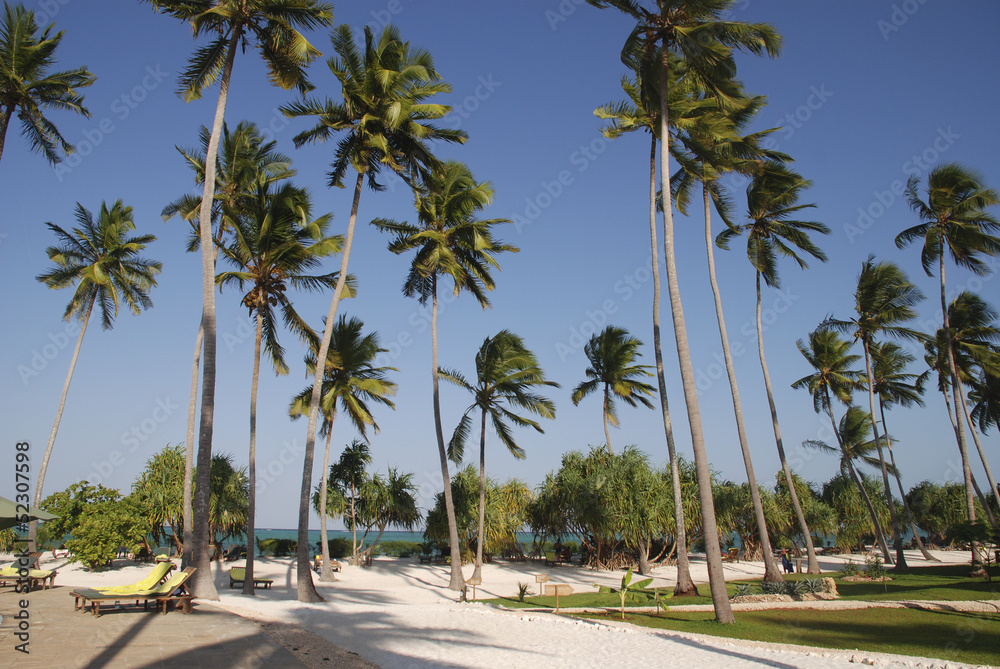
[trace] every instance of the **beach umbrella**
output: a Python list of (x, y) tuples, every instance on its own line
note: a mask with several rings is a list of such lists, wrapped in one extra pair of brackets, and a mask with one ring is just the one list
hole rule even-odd
[(27, 513), (24, 513), (24, 505), (20, 506), (13, 501), (0, 496), (0, 529), (7, 529), (31, 520), (50, 520), (58, 518), (58, 516), (34, 507), (27, 507)]

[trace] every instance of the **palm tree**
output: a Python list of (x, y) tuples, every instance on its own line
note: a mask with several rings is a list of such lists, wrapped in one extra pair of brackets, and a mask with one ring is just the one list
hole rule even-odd
[[(425, 102), (429, 97), (452, 90), (435, 71), (432, 56), (422, 49), (411, 52), (409, 43), (402, 41), (396, 27), (386, 26), (376, 44), (369, 28), (365, 28), (365, 52), (360, 54), (349, 26), (341, 25), (330, 38), (337, 57), (326, 62), (342, 86), (343, 103), (311, 99), (281, 108), (288, 117), (314, 117), (318, 122), (315, 127), (294, 137), (296, 147), (311, 142), (323, 142), (343, 130), (347, 134), (338, 144), (329, 175), (329, 186), (343, 187), (348, 168), (353, 168), (357, 175), (340, 271), (340, 277), (346, 277), (363, 183), (367, 177), (369, 188), (378, 192), (385, 187), (376, 180), (384, 166), (412, 184), (416, 177), (425, 177), (440, 163), (429, 151), (428, 142), (434, 139), (462, 143), (467, 138), (464, 132), (439, 128), (430, 122), (443, 118), (451, 107)], [(308, 550), (308, 505), (322, 381), (330, 340), (344, 286), (338, 285), (332, 298), (320, 347), (309, 412), (299, 512), (298, 595), (300, 601), (322, 601), (311, 583)]]
[[(289, 370), (284, 360), (284, 350), (278, 341), (278, 325), (275, 307), (280, 307), (283, 322), (304, 341), (308, 341), (311, 331), (295, 310), (286, 293), (289, 286), (311, 291), (334, 288), (337, 274), (309, 275), (304, 273), (320, 265), (322, 258), (341, 250), (343, 238), (325, 235), (331, 217), (327, 214), (313, 220), (308, 192), (288, 183), (274, 191), (263, 178), (249, 200), (245, 202), (240, 216), (232, 221), (235, 227), (234, 241), (221, 249), (224, 256), (237, 270), (219, 273), (216, 280), (220, 287), (236, 283), (242, 291), (247, 282), (252, 286), (242, 297), (241, 303), (256, 320), (250, 404), (249, 486), (250, 490), (247, 535), (247, 546), (254, 546), (257, 394), (262, 341), (276, 373), (287, 374)], [(243, 594), (254, 595), (253, 569), (254, 563), (253, 551), (248, 551)]]
[[(240, 122), (232, 133), (224, 123), (215, 184), (216, 194), (211, 218), (216, 221), (215, 246), (213, 253), (213, 262), (217, 260), (218, 250), (227, 231), (232, 230), (232, 221), (238, 214), (245, 199), (257, 184), (277, 182), (295, 175), (295, 171), (290, 169), (290, 159), (275, 150), (276, 142), (266, 142), (254, 123)], [(183, 497), (184, 515), (184, 534), (189, 537), (193, 535), (193, 518), (192, 503), (194, 460), (195, 425), (198, 391), (198, 379), (204, 336), (203, 324), (199, 321), (192, 369), (185, 448), (185, 472)], [(200, 242), (198, 220), (202, 196), (185, 194), (165, 206), (161, 213), (164, 222), (177, 215), (194, 226), (187, 251), (197, 251)], [(201, 150), (176, 148), (195, 173), (195, 184), (203, 186), (207, 151), (210, 140), (210, 130), (202, 125), (200, 136)], [(192, 557), (190, 551), (185, 551), (182, 558), (182, 566), (187, 567)]]
[[(221, 554), (221, 546), (224, 541), (245, 532), (248, 522), (249, 481), (246, 468), (236, 468), (233, 463), (232, 456), (228, 454), (216, 453), (212, 458), (210, 476), (209, 536), (216, 546), (215, 555)], [(253, 544), (248, 544), (248, 556), (253, 548)]]
[[(370, 449), (367, 442), (355, 439), (344, 449), (338, 461), (329, 468), (329, 481), (341, 490), (346, 503), (346, 512), (349, 516), (349, 522), (352, 533), (352, 553), (351, 564), (356, 563), (358, 555), (357, 531), (359, 508), (359, 501), (365, 486), (369, 479), (365, 468), (372, 462)], [(323, 487), (321, 483), (321, 509)], [(324, 545), (323, 550), (328, 550)]]
[[(355, 317), (348, 319), (342, 315), (333, 329), (324, 372), (324, 380), (322, 388), (321, 408), (324, 419), (320, 432), (326, 439), (318, 505), (321, 522), (321, 581), (335, 581), (329, 561), (328, 536), (326, 527), (329, 460), (332, 429), (339, 405), (362, 437), (367, 441), (367, 426), (378, 432), (378, 426), (369, 407), (370, 402), (394, 408), (393, 402), (389, 398), (396, 393), (397, 385), (387, 379), (386, 373), (396, 368), (374, 366), (378, 356), (386, 350), (380, 347), (377, 333), (362, 334), (363, 322)], [(311, 384), (294, 398), (289, 410), (293, 418), (308, 414), (312, 388)], [(308, 374), (314, 374), (319, 341), (317, 336), (310, 341), (311, 353), (305, 358)]]
[(33, 150), (43, 153), (50, 164), (54, 165), (62, 161), (58, 148), (64, 153), (74, 152), (75, 148), (66, 141), (52, 122), (44, 116), (43, 110), (52, 109), (73, 111), (89, 119), (90, 113), (83, 105), (83, 97), (76, 89), (88, 87), (97, 79), (85, 66), (61, 72), (49, 72), (55, 63), (55, 53), (64, 34), (63, 30), (51, 36), (52, 24), (40, 33), (33, 11), (25, 9), (23, 5), (11, 5), (5, 2), (3, 17), (0, 23), (0, 158), (2, 154), (9, 123), (16, 110), (23, 133)]
[(448, 519), (452, 561), (449, 588), (465, 593), (458, 534), (451, 497), (450, 475), (440, 413), (437, 319), (438, 307), (438, 277), (450, 277), (453, 283), (452, 294), (458, 296), (463, 290), (471, 293), (483, 309), (491, 306), (485, 292), (495, 289), (491, 270), (500, 268), (495, 255), (504, 252), (518, 252), (518, 248), (500, 242), (494, 238), (493, 226), (511, 222), (506, 219), (479, 219), (475, 216), (493, 201), (493, 189), (489, 182), (476, 182), (467, 165), (449, 160), (425, 184), (428, 192), (415, 191), (415, 206), (418, 217), (417, 225), (381, 219), (371, 221), (378, 229), (396, 235), (388, 249), (397, 254), (416, 250), (402, 292), (409, 297), (416, 296), (421, 304), (432, 303), (431, 331), (432, 339), (432, 383), (434, 418), (444, 489), (445, 506)]
[[(1000, 253), (1000, 239), (994, 234), (1000, 231), (1000, 223), (985, 210), (1000, 203), (1000, 196), (995, 190), (984, 187), (981, 175), (957, 163), (947, 163), (934, 168), (928, 176), (926, 202), (918, 194), (919, 179), (915, 176), (908, 180), (907, 200), (922, 222), (903, 231), (895, 238), (896, 246), (901, 249), (922, 238), (921, 262), (926, 275), (932, 276), (934, 263), (938, 265), (946, 360), (957, 411), (961, 388), (949, 331), (948, 308), (946, 296), (945, 249), (956, 264), (980, 276), (989, 272), (980, 255), (985, 254), (993, 256)], [(961, 456), (966, 493), (966, 507), (969, 523), (976, 520), (971, 471), (963, 423), (958, 420), (956, 435)], [(973, 572), (981, 571), (977, 545), (973, 542), (972, 550)]]
[(815, 413), (825, 412), (830, 419), (832, 430), (842, 456), (841, 461), (847, 475), (855, 484), (869, 512), (875, 531), (876, 540), (882, 551), (887, 564), (891, 558), (877, 513), (864, 488), (864, 482), (853, 467), (853, 459), (848, 452), (848, 445), (844, 443), (839, 425), (833, 414), (832, 403), (833, 396), (844, 405), (851, 406), (853, 391), (861, 389), (863, 385), (861, 373), (850, 369), (861, 357), (849, 353), (852, 344), (840, 338), (836, 331), (829, 329), (818, 329), (809, 335), (808, 345), (801, 340), (797, 342), (798, 349), (816, 372), (793, 382), (792, 387), (796, 389), (807, 389), (812, 395)]
[[(609, 104), (594, 110), (594, 115), (611, 122), (601, 130), (604, 136), (613, 139), (625, 133), (641, 129), (650, 133), (651, 142), (649, 160), (650, 172), (649, 195), (649, 216), (653, 286), (652, 312), (654, 357), (662, 417), (668, 452), (676, 527), (675, 541), (677, 572), (674, 596), (697, 596), (698, 592), (690, 574), (680, 473), (669, 409), (663, 362), (660, 331), (660, 301), (661, 291), (656, 224), (656, 165), (658, 134), (660, 129), (659, 114), (659, 78), (655, 69), (658, 65), (658, 59), (640, 59), (633, 64), (637, 77), (635, 82), (623, 76), (622, 85), (629, 101)], [(644, 73), (644, 69), (654, 71)]]
[(925, 560), (940, 561), (927, 551), (919, 535), (894, 456), (885, 416), (885, 408), (897, 405), (909, 407), (914, 405), (923, 407), (923, 387), (918, 375), (906, 373), (905, 368), (917, 359), (894, 343), (885, 342), (873, 345), (871, 350), (872, 362), (872, 384), (878, 397), (879, 413), (884, 430), (885, 444), (889, 455), (891, 467), (896, 470), (895, 476), (903, 507), (906, 521), (910, 524), (915, 542)]
[(980, 430), (985, 436), (990, 425), (995, 425), (1000, 429), (1000, 375), (984, 373), (979, 378), (970, 381), (972, 387), (969, 393), (969, 400), (976, 403), (970, 414), (971, 418), (977, 422)]
[[(139, 255), (156, 238), (152, 235), (128, 236), (135, 228), (132, 209), (118, 200), (109, 208), (103, 201), (96, 222), (91, 212), (77, 202), (75, 217), (78, 227), (69, 232), (51, 222), (45, 224), (59, 239), (61, 245), (49, 247), (46, 252), (55, 267), (37, 276), (37, 280), (54, 290), (75, 286), (74, 294), (64, 313), (64, 321), (76, 316), (82, 323), (60, 399), (54, 422), (37, 475), (33, 506), (40, 506), (46, 471), (59, 428), (70, 384), (90, 317), (95, 305), (99, 306), (103, 328), (108, 331), (112, 328), (120, 306), (124, 304), (136, 315), (153, 306), (148, 293), (156, 284), (155, 276), (161, 272), (161, 263), (144, 258)], [(34, 546), (36, 523), (32, 522), (29, 528), (29, 540)]]
[(378, 529), (378, 534), (370, 545), (362, 551), (359, 561), (363, 565), (370, 566), (374, 553), (387, 527), (391, 525), (411, 532), (420, 522), (421, 516), (416, 497), (418, 489), (414, 482), (412, 473), (401, 473), (395, 468), (389, 467), (386, 479), (377, 473), (371, 477), (364, 497), (365, 515), (370, 525)]
[(654, 393), (653, 386), (637, 380), (638, 377), (651, 376), (648, 365), (635, 364), (641, 354), (638, 349), (643, 344), (624, 329), (608, 325), (603, 331), (592, 336), (583, 349), (590, 365), (584, 372), (589, 380), (582, 382), (574, 388), (571, 398), (574, 405), (578, 405), (583, 398), (599, 389), (603, 393), (602, 412), (604, 429), (608, 451), (613, 455), (608, 425), (619, 426), (615, 405), (615, 397), (633, 408), (640, 404), (653, 409), (652, 403), (645, 397)]
[(475, 358), (476, 370), (475, 386), (468, 382), (462, 374), (454, 370), (438, 370), (441, 377), (467, 390), (474, 398), (474, 402), (465, 411), (448, 444), (449, 457), (454, 462), (461, 463), (472, 422), (472, 412), (477, 409), (481, 411), (479, 524), (475, 568), (472, 578), (480, 580), (485, 530), (486, 476), (485, 462), (487, 417), (491, 421), (499, 439), (514, 457), (523, 459), (526, 453), (514, 440), (508, 422), (520, 427), (530, 427), (541, 433), (545, 433), (538, 422), (520, 415), (515, 411), (524, 410), (544, 418), (555, 419), (555, 407), (553, 402), (533, 390), (538, 386), (560, 387), (557, 383), (546, 380), (534, 354), (526, 348), (521, 337), (506, 330), (484, 340)]
[(589, 4), (602, 8), (615, 7), (637, 21), (623, 53), (634, 53), (637, 43), (655, 43), (661, 47), (659, 72), (660, 88), (660, 137), (664, 146), (660, 153), (661, 194), (664, 214), (664, 250), (668, 287), (681, 375), (699, 485), (710, 584), (717, 621), (725, 623), (735, 622), (726, 591), (712, 497), (711, 478), (705, 446), (696, 386), (678, 284), (674, 250), (673, 217), (669, 185), (669, 135), (670, 119), (667, 103), (670, 92), (670, 54), (680, 55), (686, 64), (686, 76), (699, 82), (726, 103), (736, 69), (732, 49), (758, 54), (766, 52), (774, 57), (780, 49), (781, 38), (771, 26), (721, 20), (734, 0), (656, 0), (656, 11), (647, 10), (636, 0), (588, 0)]
[(803, 446), (830, 453), (840, 454), (840, 467), (842, 475), (847, 476), (853, 479), (871, 516), (877, 537), (881, 532), (880, 526), (875, 508), (864, 482), (864, 477), (859, 474), (854, 463), (859, 461), (878, 469), (884, 461), (875, 454), (876, 448), (874, 440), (870, 438), (872, 434), (873, 422), (871, 415), (854, 405), (848, 407), (838, 424), (835, 434), (839, 448), (832, 447), (820, 440), (805, 440)]
[[(712, 239), (711, 210), (713, 202), (723, 219), (730, 225), (728, 199), (719, 182), (721, 176), (729, 171), (753, 176), (763, 159), (782, 162), (790, 159), (783, 154), (763, 150), (759, 144), (768, 131), (745, 136), (741, 134), (765, 103), (765, 99), (759, 96), (746, 99), (724, 111), (700, 113), (679, 138), (690, 155), (680, 158), (681, 168), (673, 179), (677, 186), (676, 198), (679, 211), (683, 213), (695, 181), (701, 181), (709, 275), (723, 350), (723, 355), (732, 397), (737, 430), (748, 479), (749, 494), (756, 518), (765, 566), (764, 581), (781, 582), (785, 579), (773, 556), (761, 496), (755, 475), (743, 418), (743, 413), (716, 274)], [(794, 510), (807, 548), (808, 572), (816, 574), (820, 572), (808, 526), (805, 521), (785, 455), (773, 397), (769, 393), (771, 415), (777, 448)]]
[[(897, 339), (920, 341), (925, 337), (920, 333), (903, 325), (917, 316), (914, 306), (924, 298), (922, 292), (909, 281), (905, 273), (892, 262), (876, 262), (871, 254), (864, 263), (859, 274), (855, 294), (855, 317), (845, 322), (830, 317), (821, 324), (820, 328), (832, 328), (851, 335), (862, 344), (865, 359), (870, 413), (874, 418), (876, 389), (873, 381), (872, 360), (872, 350), (880, 336), (885, 335)], [(880, 459), (884, 491), (892, 525), (897, 570), (906, 570), (906, 565), (902, 542), (901, 527), (897, 517), (878, 428), (877, 421), (873, 421), (874, 442)]]
[(199, 233), (202, 256), (202, 293), (203, 307), (201, 325), (204, 330), (201, 417), (198, 457), (199, 479), (194, 498), (194, 532), (191, 543), (197, 572), (192, 581), (193, 591), (201, 598), (218, 599), (205, 546), (207, 541), (208, 481), (212, 445), (216, 367), (215, 275), (212, 241), (211, 214), (214, 197), (218, 146), (222, 132), (231, 76), (237, 52), (246, 50), (247, 45), (257, 48), (267, 67), (270, 81), (286, 90), (296, 88), (303, 93), (311, 89), (303, 68), (320, 53), (304, 37), (298, 29), (328, 26), (332, 20), (332, 5), (314, 0), (169, 0), (145, 0), (155, 9), (191, 25), (195, 37), (205, 34), (212, 35), (212, 41), (196, 50), (180, 80), (180, 91), (188, 102), (199, 99), (205, 90), (218, 80), (220, 89), (206, 155), (204, 186), (199, 213)]

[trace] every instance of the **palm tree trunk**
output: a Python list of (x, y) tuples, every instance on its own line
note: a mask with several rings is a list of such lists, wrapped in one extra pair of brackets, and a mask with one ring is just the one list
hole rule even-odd
[(0, 115), (0, 157), (1, 159), (5, 142), (5, 138), (11, 116), (13, 112), (13, 107), (5, 109), (2, 115)]
[(220, 82), (220, 91), (206, 155), (204, 191), (200, 207), (199, 230), (202, 260), (202, 283), (204, 340), (201, 412), (197, 461), (197, 479), (194, 492), (193, 513), (193, 531), (190, 543), (193, 557), (192, 562), (197, 570), (192, 579), (192, 593), (200, 599), (218, 600), (219, 596), (215, 587), (208, 551), (211, 540), (209, 533), (211, 453), (214, 424), (214, 407), (216, 376), (216, 347), (217, 343), (215, 301), (215, 261), (211, 224), (211, 209), (214, 198), (217, 151), (223, 127), (229, 87), (237, 49), (242, 33), (242, 28), (236, 28), (230, 40)]
[(609, 410), (608, 412), (609, 404), (609, 387), (606, 383), (604, 388), (603, 409), (603, 425), (606, 438), (606, 444), (610, 455), (613, 455), (613, 451), (611, 446), (609, 428)]
[(828, 387), (825, 391), (827, 412), (836, 438), (843, 457), (843, 461), (847, 464), (848, 470), (864, 502), (872, 520), (875, 531), (876, 540), (883, 554), (885, 564), (891, 564), (892, 560), (881, 525), (873, 505), (860, 477), (854, 467), (849, 457), (833, 414)]
[(873, 435), (879, 459), (886, 501), (889, 511), (893, 534), (893, 543), (896, 555), (895, 571), (903, 571), (907, 569), (900, 526), (889, 481), (887, 468), (879, 434), (875, 410), (874, 376), (871, 362), (870, 345), (866, 338), (862, 340), (868, 380), (868, 393), (872, 423)]
[(437, 324), (438, 304), (436, 288), (437, 276), (433, 275), (431, 279), (432, 305), (432, 381), (434, 421), (444, 487), (443, 491), (449, 532), (451, 563), (451, 571), (449, 589), (461, 591), (461, 600), (465, 600), (466, 588), (461, 568), (461, 553), (454, 505), (452, 495), (447, 455), (444, 440), (440, 409)]
[(316, 370), (309, 408), (302, 481), (300, 491), (298, 526), (297, 569), (297, 599), (302, 602), (318, 602), (325, 601), (316, 591), (311, 578), (308, 537), (309, 505), (316, 432), (322, 383), (325, 373), (326, 357), (328, 353), (337, 312), (346, 281), (348, 265), (356, 223), (364, 174), (359, 172), (356, 181), (355, 191), (345, 239), (340, 271), (328, 313), (323, 336), (317, 355)]
[(668, 451), (674, 503), (675, 531), (675, 546), (677, 554), (677, 573), (674, 596), (700, 596), (690, 574), (690, 564), (688, 555), (681, 481), (667, 396), (660, 333), (660, 300), (661, 286), (660, 282), (656, 222), (656, 135), (652, 134), (650, 158), (650, 216), (651, 258), (653, 281), (653, 336), (656, 371), (663, 423)]
[(891, 439), (889, 435), (886, 423), (884, 408), (884, 404), (880, 394), (879, 401), (879, 406), (887, 450), (889, 454), (890, 461), (901, 497), (906, 520), (910, 525), (914, 540), (924, 559), (931, 561), (939, 562), (941, 561), (929, 553), (919, 535), (917, 527), (913, 519), (914, 517), (907, 500), (903, 485), (901, 481), (901, 476), (895, 462)]
[(482, 414), (479, 481), (479, 517), (478, 524), (477, 545), (474, 571), (471, 579), (481, 579), (481, 571), (483, 560), (485, 537), (485, 514), (486, 492), (486, 477), (485, 473), (486, 467), (485, 457), (486, 449), (486, 443), (485, 439), (487, 411), (483, 409)]
[[(1000, 502), (1000, 492), (998, 492), (996, 481), (993, 477), (986, 455), (971, 418), (969, 411), (963, 386), (959, 395), (964, 416), (970, 427), (970, 433), (972, 436), (985, 471), (992, 494), (999, 504)], [(998, 527), (994, 519), (991, 523), (994, 528)], [(989, 505), (984, 505), (985, 509), (989, 509)]]
[(664, 254), (666, 266), (667, 280), (677, 350), (698, 481), (708, 572), (716, 620), (721, 623), (735, 623), (726, 588), (712, 493), (711, 476), (706, 451), (694, 374), (691, 362), (685, 322), (677, 278), (677, 271), (675, 258), (671, 193), (669, 181), (669, 122), (667, 101), (669, 88), (668, 73), (668, 50), (664, 48), (660, 70), (661, 95), (660, 136), (663, 144), (660, 154), (660, 174), (664, 217)]
[[(97, 296), (96, 290), (92, 296), (82, 321), (81, 330), (78, 337), (63, 388), (53, 425), (41, 463), (38, 470), (35, 493), (32, 506), (37, 508), (41, 504), (43, 487), (48, 465), (60, 424), (68, 392), (84, 336)], [(31, 521), (29, 524), (28, 551), (36, 551), (37, 521)]]
[(249, 479), (248, 512), (246, 534), (248, 548), (245, 569), (245, 578), (241, 594), (254, 596), (254, 551), (248, 549), (253, 545), (255, 532), (256, 472), (256, 429), (257, 395), (259, 376), (263, 318), (262, 313), (258, 310), (256, 316), (256, 325), (253, 373), (251, 387), (250, 414), (250, 432), (248, 474)]
[[(977, 497), (982, 505), (992, 525), (996, 523), (988, 504), (987, 498), (982, 493), (975, 478), (970, 471), (970, 481), (975, 497)], [(957, 412), (953, 412), (951, 400), (948, 394), (948, 388), (942, 388), (942, 391), (951, 424), (957, 436), (958, 432), (958, 423)]]
[[(795, 515), (805, 542), (807, 551), (807, 573), (819, 575), (820, 571), (811, 534), (807, 525), (784, 449), (769, 372), (764, 351), (761, 312), (761, 299), (760, 272), (756, 272), (756, 320), (758, 351), (772, 422), (772, 427), (782, 469)], [(706, 221), (706, 240), (709, 250), (713, 285), (715, 281), (713, 253), (711, 249), (712, 242), (710, 229)], [(727, 360), (727, 372), (731, 366), (727, 343), (724, 338)], [(768, 546), (765, 550), (765, 559), (770, 558), (773, 562), (773, 553)], [(720, 327), (724, 327), (721, 320), (721, 302), (717, 297), (717, 310), (720, 315)], [(730, 382), (735, 390), (735, 373), (730, 371)], [(706, 212), (708, 206), (706, 190)]]
[(351, 520), (352, 542), (352, 555), (351, 564), (357, 564), (357, 532), (356, 507), (357, 491), (355, 486), (352, 482), (351, 489), (351, 497), (350, 512)]
[(332, 436), (332, 421), (331, 419), (326, 441), (320, 484), (320, 508), (319, 512), (320, 520), (321, 566), (321, 571), (319, 579), (322, 582), (336, 581), (329, 559), (329, 545), (327, 525), (328, 482), (330, 447)]
[[(947, 307), (944, 254), (942, 251), (939, 258), (940, 293), (943, 321), (944, 338), (947, 349), (947, 357), (953, 393), (955, 398), (955, 415), (957, 419), (959, 415), (961, 385), (958, 375), (950, 333), (950, 321)], [(976, 516), (972, 483), (972, 474), (966, 439), (964, 432), (964, 420), (958, 419), (955, 424), (956, 428), (956, 435), (961, 456), (966, 495), (967, 514), (969, 522), (976, 522)], [(971, 542), (972, 568), (974, 574), (983, 573), (978, 542)]]
[[(769, 538), (757, 481), (755, 475), (742, 413), (742, 408), (725, 324), (720, 292), (716, 278), (711, 230), (710, 205), (708, 187), (703, 183), (703, 196), (706, 244), (710, 282), (714, 301), (719, 331), (723, 348), (724, 359), (730, 387), (739, 440), (748, 480), (748, 484), (765, 567), (764, 582), (784, 582), (784, 578), (774, 561), (773, 552)], [(758, 275), (758, 316), (760, 312), (759, 305), (759, 272)]]
[[(193, 363), (185, 446), (185, 466), (183, 490), (183, 533), (186, 538), (192, 537), (194, 524), (192, 503), (194, 462), (195, 452), (194, 444), (199, 373), (204, 337), (204, 326), (200, 321), (196, 341)], [(182, 569), (187, 568), (192, 561), (190, 548), (182, 553)], [(248, 553), (253, 544), (248, 543)]]
[(996, 527), (997, 522), (989, 506), (987, 497), (982, 492), (973, 474), (971, 480), (974, 491), (979, 500), (982, 505), (992, 527)]

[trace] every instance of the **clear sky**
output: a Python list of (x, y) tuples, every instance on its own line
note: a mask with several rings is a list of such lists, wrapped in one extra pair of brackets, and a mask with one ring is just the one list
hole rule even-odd
[[(642, 340), (645, 361), (652, 364), (648, 219), (648, 137), (636, 135), (613, 141), (601, 139), (593, 108), (621, 98), (619, 52), (632, 24), (613, 10), (600, 11), (578, 0), (516, 0), (500, 3), (393, 0), (336, 4), (335, 22), (380, 27), (390, 19), (413, 45), (427, 49), (454, 93), (441, 98), (455, 108), (444, 124), (468, 131), (467, 145), (438, 148), (440, 157), (464, 161), (497, 192), (485, 216), (515, 219), (498, 236), (522, 250), (502, 258), (491, 309), (483, 312), (468, 295), (442, 306), (440, 364), (474, 375), (474, 354), (484, 339), (505, 327), (521, 335), (559, 388), (552, 392), (558, 412), (541, 436), (529, 430), (516, 434), (529, 456), (518, 462), (489, 434), (487, 464), (490, 475), (536, 483), (559, 466), (561, 454), (605, 442), (597, 395), (574, 407), (568, 397), (587, 366), (582, 343), (607, 323), (624, 327)], [(138, 231), (158, 236), (145, 255), (164, 262), (152, 309), (137, 318), (123, 312), (110, 332), (93, 320), (86, 334), (45, 485), (45, 495), (85, 478), (126, 491), (148, 458), (165, 445), (184, 441), (191, 361), (201, 307), (200, 258), (184, 252), (186, 226), (159, 218), (163, 205), (194, 188), (193, 176), (173, 147), (197, 147), (198, 129), (212, 120), (218, 88), (191, 104), (176, 96), (177, 76), (196, 47), (188, 28), (138, 2), (31, 0), (28, 5), (66, 34), (58, 55), (61, 70), (86, 64), (98, 79), (85, 93), (91, 119), (53, 111), (50, 117), (79, 151), (57, 169), (30, 151), (12, 123), (0, 165), (0, 274), (3, 286), (4, 346), (0, 348), (0, 448), (12, 464), (15, 441), (28, 441), (38, 471), (79, 326), (59, 320), (72, 294), (48, 289), (34, 278), (50, 266), (44, 249), (55, 241), (44, 222), (71, 227), (76, 202), (93, 211), (119, 198), (134, 208)], [(811, 481), (826, 481), (836, 472), (836, 459), (800, 449), (803, 440), (830, 437), (806, 393), (788, 386), (811, 371), (794, 346), (826, 316), (850, 317), (856, 274), (868, 254), (899, 263), (930, 298), (920, 307), (923, 330), (938, 328), (937, 278), (922, 274), (918, 247), (896, 250), (893, 237), (918, 221), (899, 194), (902, 183), (941, 162), (958, 161), (983, 172), (988, 185), (1000, 187), (996, 125), (999, 5), (991, 2), (923, 0), (784, 3), (743, 0), (734, 4), (733, 19), (771, 22), (785, 38), (780, 59), (740, 57), (740, 76), (749, 91), (770, 98), (754, 129), (780, 127), (773, 137), (813, 186), (804, 198), (833, 233), (815, 240), (830, 258), (803, 271), (784, 262), (781, 291), (765, 291), (765, 343), (784, 439), (794, 469)], [(372, 448), (376, 466), (414, 472), (425, 510), (441, 486), (431, 407), (429, 319), (400, 289), (410, 260), (387, 251), (388, 238), (366, 224), (378, 216), (413, 221), (412, 197), (398, 180), (385, 193), (364, 192), (350, 271), (358, 277), (359, 295), (340, 308), (379, 332), (399, 388), (396, 411), (379, 410)], [(701, 211), (676, 221), (679, 270), (710, 460), (723, 478), (745, 481), (707, 275)], [(306, 426), (287, 417), (288, 398), (308, 384), (296, 339), (284, 332), (292, 374), (279, 378), (263, 367), (258, 407), (258, 528), (295, 526)], [(346, 229), (352, 192), (325, 187), (334, 143), (295, 149), (291, 138), (309, 124), (284, 119), (276, 109), (296, 96), (269, 86), (255, 52), (236, 61), (226, 118), (257, 122), (294, 161), (297, 183), (311, 189), (317, 212), (332, 212), (336, 231)], [(756, 350), (753, 275), (742, 241), (715, 257), (757, 477), (772, 486), (778, 463)], [(246, 465), (253, 331), (237, 290), (218, 296), (219, 350), (214, 449)], [(956, 445), (940, 394), (930, 392), (925, 409), (895, 409), (888, 418), (905, 484), (961, 479)], [(661, 466), (667, 455), (658, 412), (622, 406), (612, 445), (636, 444)], [(667, 381), (679, 451), (690, 458), (690, 442), (665, 295), (663, 313)], [(973, 289), (998, 305), (995, 274), (979, 279), (949, 267), (949, 286)], [(470, 399), (453, 387), (442, 386), (443, 420), (449, 434)], [(295, 295), (298, 310), (318, 328), (330, 302), (327, 295)], [(338, 98), (341, 92), (324, 61), (309, 70), (317, 95)], [(356, 435), (345, 421), (335, 427), (333, 457)], [(332, 53), (326, 32), (309, 36), (326, 58)], [(996, 459), (998, 440), (994, 430), (984, 444)], [(0, 482), (0, 495), (14, 492), (11, 476)], [(746, 201), (736, 183), (737, 210)]]

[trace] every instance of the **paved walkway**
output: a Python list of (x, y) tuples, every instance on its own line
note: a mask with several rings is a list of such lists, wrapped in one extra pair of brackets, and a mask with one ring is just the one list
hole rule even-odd
[[(66, 669), (70, 667), (93, 669), (183, 668), (298, 669), (305, 667), (294, 655), (264, 633), (255, 623), (223, 610), (196, 602), (190, 616), (174, 610), (164, 615), (153, 610), (143, 611), (130, 607), (118, 610), (103, 610), (100, 619), (73, 609), (73, 599), (68, 593), (74, 588), (58, 586), (49, 590), (34, 591), (28, 595), (14, 593), (12, 587), (0, 588), (0, 669)], [(17, 636), (19, 599), (28, 599), (30, 654), (26, 655), (14, 649), (22, 641)]]

